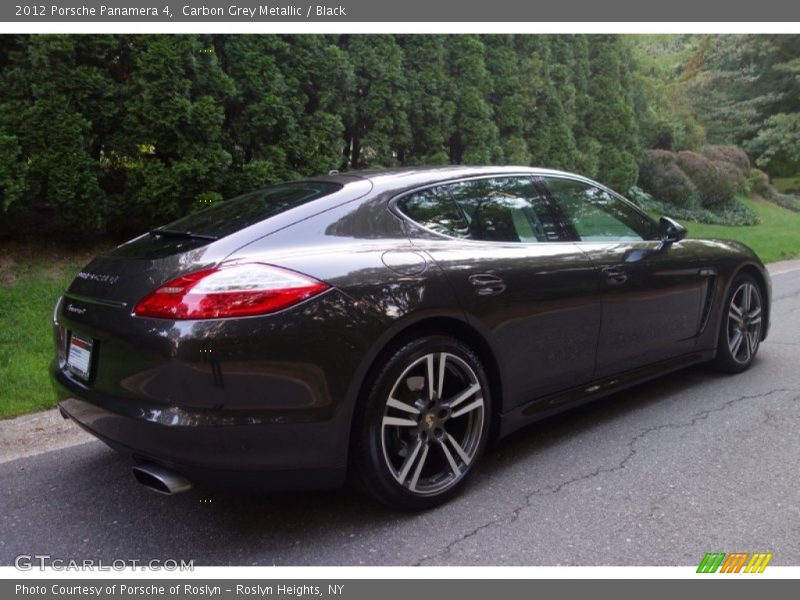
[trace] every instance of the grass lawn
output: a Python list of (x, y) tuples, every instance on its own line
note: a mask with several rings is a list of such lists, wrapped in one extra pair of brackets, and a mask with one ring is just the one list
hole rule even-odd
[(764, 263), (800, 256), (800, 214), (761, 200), (743, 200), (758, 213), (761, 223), (755, 226), (739, 227), (712, 225), (688, 222), (682, 223), (687, 227), (690, 237), (696, 237), (730, 239), (743, 242), (755, 250)]
[(48, 365), (54, 354), (51, 321), (55, 301), (76, 274), (100, 248), (69, 250), (63, 246), (49, 246), (45, 244), (18, 244), (5, 242), (0, 244), (0, 375), (0, 419), (55, 406), (47, 372)]

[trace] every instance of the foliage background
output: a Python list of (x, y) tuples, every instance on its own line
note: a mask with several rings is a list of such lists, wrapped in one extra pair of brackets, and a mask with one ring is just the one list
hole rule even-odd
[[(791, 209), (796, 199), (776, 192), (769, 179), (800, 174), (800, 36), (430, 35), (159, 35), (18, 35), (0, 37), (0, 234), (129, 234), (173, 219), (193, 209), (269, 183), (336, 169), (443, 163), (495, 163), (539, 165), (581, 172), (625, 194), (636, 182), (653, 196), (690, 214), (738, 214), (742, 224), (756, 218), (735, 201), (760, 184), (761, 195)], [(707, 146), (743, 147), (746, 157), (765, 172), (752, 177), (748, 161), (743, 168)]]

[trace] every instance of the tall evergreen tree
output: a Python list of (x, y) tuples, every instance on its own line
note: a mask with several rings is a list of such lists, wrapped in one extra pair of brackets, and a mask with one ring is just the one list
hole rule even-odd
[(518, 41), (518, 51), (521, 57), (521, 67), (527, 100), (526, 121), (526, 136), (532, 157), (533, 164), (550, 166), (555, 168), (572, 169), (577, 160), (575, 142), (550, 70), (551, 57), (549, 36), (519, 36)]
[(0, 129), (0, 214), (6, 212), (13, 203), (23, 198), (26, 187), (27, 165), (22, 159), (22, 150), (17, 136), (8, 134)]
[(626, 193), (629, 188), (636, 183), (638, 177), (637, 154), (637, 131), (629, 86), (630, 82), (624, 44), (618, 36), (602, 35), (590, 38), (590, 93), (592, 102), (587, 115), (587, 130), (602, 146), (598, 162), (598, 177), (601, 182), (622, 193)]
[(109, 76), (107, 60), (115, 55), (116, 37), (30, 36), (11, 50), (6, 67), (3, 71), (4, 98), (0, 106), (0, 131), (4, 131), (3, 170), (11, 196), (1, 203), (7, 207), (22, 196), (19, 187), (25, 175), (24, 191), (27, 201), (24, 217), (35, 221), (42, 230), (71, 227), (81, 230), (101, 231), (105, 225), (105, 195), (100, 183), (102, 172), (100, 162), (104, 139), (108, 139), (120, 110), (114, 82)]
[(448, 57), (444, 35), (409, 35), (400, 37), (400, 42), (404, 52), (404, 69), (408, 99), (407, 109), (410, 132), (408, 145), (399, 158), (401, 163), (412, 164), (443, 164), (448, 162), (447, 144), (450, 134), (455, 107), (447, 91), (448, 85)]
[(297, 97), (294, 106), (297, 125), (289, 149), (288, 156), (292, 169), (303, 175), (322, 173), (347, 166), (347, 162), (342, 153), (344, 134), (343, 118), (354, 79), (354, 74), (346, 53), (338, 44), (335, 37), (323, 35), (282, 36), (287, 44), (287, 54), (281, 57), (280, 62), (284, 77)]
[(489, 35), (482, 37), (486, 47), (486, 66), (492, 78), (492, 90), (489, 98), (498, 130), (503, 162), (511, 164), (530, 165), (531, 155), (524, 137), (525, 129), (525, 100), (522, 93), (522, 84), (520, 73), (519, 59), (513, 35)]
[(489, 100), (491, 92), (491, 78), (485, 64), (485, 48), (483, 43), (478, 37), (456, 35), (447, 37), (449, 73), (448, 72), (449, 94), (454, 104), (454, 113), (452, 130), (448, 141), (450, 161), (457, 164), (463, 163), (468, 164), (492, 163), (500, 159), (502, 152), (498, 142), (498, 129), (493, 119), (492, 109)]
[(278, 36), (219, 36), (214, 46), (221, 65), (234, 84), (234, 91), (226, 103), (226, 118), (225, 145), (233, 160), (228, 187), (244, 189), (261, 186), (298, 176), (290, 166), (289, 156), (298, 128), (296, 117), (299, 91), (291, 86), (281, 69), (281, 59), (288, 54), (288, 43)]
[(602, 150), (601, 145), (588, 127), (589, 115), (592, 105), (590, 78), (589, 37), (585, 35), (572, 36), (572, 43), (573, 59), (571, 68), (572, 78), (572, 83), (575, 89), (575, 106), (571, 126), (577, 149), (576, 171), (593, 178), (597, 177), (599, 165), (599, 157)]
[(565, 122), (573, 133), (577, 122), (578, 87), (575, 74), (576, 64), (576, 56), (577, 36), (573, 35), (548, 35), (550, 60), (549, 68), (550, 78), (563, 109)]
[(351, 167), (356, 168), (370, 165), (391, 166), (398, 163), (398, 156), (408, 144), (410, 136), (407, 114), (408, 101), (403, 70), (403, 51), (394, 36), (386, 35), (370, 36), (348, 36), (344, 44), (355, 74), (349, 110), (345, 112), (345, 132)]
[(692, 97), (695, 106), (703, 116), (709, 141), (714, 144), (739, 143), (752, 137), (758, 129), (764, 115), (772, 112), (783, 95), (783, 89), (779, 82), (774, 81), (774, 73), (770, 68), (776, 59), (772, 36), (706, 36), (697, 48), (685, 69), (684, 78), (688, 92)]
[[(27, 161), (16, 129), (19, 125), (19, 112), (26, 110), (26, 100), (29, 95), (28, 79), (18, 66), (26, 62), (23, 57), (24, 52), (18, 36), (0, 36), (0, 86), (5, 92), (0, 102), (0, 213), (3, 217), (0, 221), (5, 224), (9, 220), (7, 213), (12, 204), (22, 199), (22, 209), (28, 208), (25, 196), (27, 189)], [(0, 224), (0, 233), (4, 228)]]
[(402, 164), (479, 163), (536, 164), (573, 170), (598, 179), (623, 192), (635, 181), (640, 148), (701, 149), (707, 126), (711, 142), (741, 144), (770, 175), (794, 175), (800, 168), (800, 36), (650, 36), (633, 40), (619, 36), (399, 35), (364, 36), (316, 35), (233, 36), (222, 34), (208, 35), (0, 36), (0, 224), (6, 232), (27, 224), (30, 229), (115, 231), (149, 227), (224, 197), (276, 181), (342, 168)]
[(127, 192), (137, 213), (127, 215), (128, 221), (161, 222), (172, 219), (195, 207), (222, 199), (222, 184), (233, 157), (223, 146), (224, 105), (234, 93), (233, 81), (222, 70), (210, 36), (144, 36), (133, 39), (133, 52), (135, 67), (130, 85), (131, 98), (125, 124), (130, 154), (137, 159), (127, 180)]

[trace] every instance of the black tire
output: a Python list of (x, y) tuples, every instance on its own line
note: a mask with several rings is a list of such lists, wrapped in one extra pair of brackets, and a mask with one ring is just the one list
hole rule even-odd
[(481, 457), (487, 442), (492, 411), (488, 381), (480, 361), (474, 352), (459, 340), (442, 335), (429, 335), (409, 341), (390, 353), (374, 371), (377, 375), (358, 408), (354, 425), (351, 460), (356, 482), (363, 491), (386, 505), (402, 510), (424, 510), (444, 503), (461, 490)]
[(721, 308), (721, 317), (717, 351), (713, 366), (719, 371), (733, 374), (742, 372), (751, 366), (756, 356), (760, 344), (763, 327), (764, 300), (759, 285), (751, 275), (741, 273), (734, 280)]

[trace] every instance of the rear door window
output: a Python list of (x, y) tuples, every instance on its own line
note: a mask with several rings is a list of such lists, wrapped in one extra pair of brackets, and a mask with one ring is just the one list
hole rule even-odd
[(559, 241), (561, 236), (548, 200), (540, 194), (532, 179), (528, 177), (501, 177), (480, 179), (457, 182), (420, 191), (401, 199), (399, 207), (408, 217), (430, 230), (453, 237), (480, 241), (529, 243), (536, 242)]
[(503, 242), (536, 242), (559, 241), (559, 232), (547, 201), (538, 191), (532, 179), (527, 177), (503, 177), (466, 181), (453, 184), (449, 188), (454, 200), (464, 214), (469, 226), (472, 239)]

